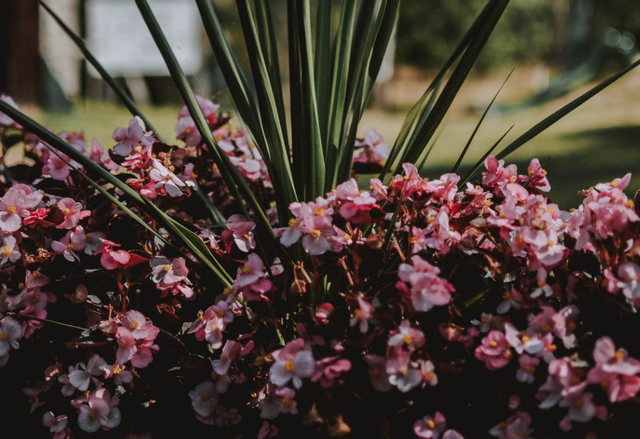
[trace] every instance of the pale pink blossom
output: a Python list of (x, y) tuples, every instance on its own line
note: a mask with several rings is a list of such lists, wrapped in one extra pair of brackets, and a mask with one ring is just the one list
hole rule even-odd
[(256, 243), (254, 237), (253, 230), (256, 226), (255, 222), (247, 220), (243, 215), (235, 214), (228, 218), (226, 225), (229, 231), (231, 231), (234, 242), (240, 251), (247, 253), (256, 247)]
[(269, 373), (271, 382), (278, 386), (284, 386), (291, 380), (295, 388), (299, 389), (302, 385), (302, 379), (311, 377), (313, 373), (315, 364), (312, 353), (308, 350), (302, 349), (304, 342), (301, 338), (290, 342), (283, 348), (274, 352), (273, 355), (275, 362), (271, 367)]
[(4, 356), (8, 354), (11, 349), (18, 349), (20, 346), (19, 341), (22, 337), (23, 329), (21, 324), (16, 319), (7, 316), (3, 318), (0, 324), (0, 356)]
[(187, 268), (184, 258), (179, 257), (172, 260), (171, 262), (168, 258), (161, 256), (157, 256), (152, 259), (149, 262), (152, 269), (152, 280), (156, 283), (163, 282), (168, 285), (183, 281), (187, 276), (189, 272)]
[(82, 204), (70, 198), (63, 198), (57, 203), (57, 207), (64, 216), (63, 222), (57, 225), (56, 228), (61, 229), (72, 229), (76, 227), (81, 219), (85, 218), (91, 215), (91, 211), (87, 210), (83, 210)]
[(128, 129), (120, 127), (115, 130), (112, 137), (117, 143), (113, 148), (114, 153), (124, 157), (129, 156), (134, 148), (141, 145), (146, 146), (150, 145), (154, 141), (152, 133), (147, 132), (143, 120), (138, 116), (136, 116), (129, 121), (129, 127)]
[(43, 196), (42, 191), (33, 191), (31, 187), (23, 184), (18, 184), (11, 187), (0, 200), (0, 229), (5, 232), (14, 232), (20, 229), (22, 222), (22, 218), (26, 218), (30, 215), (30, 211), (38, 206), (42, 200)]
[(56, 416), (53, 412), (49, 411), (44, 414), (42, 418), (42, 423), (44, 427), (49, 428), (50, 433), (53, 433), (53, 439), (63, 439), (70, 436), (68, 433), (70, 433), (67, 428), (68, 418), (66, 415), (60, 415)]
[(121, 421), (121, 413), (117, 406), (119, 400), (117, 396), (111, 397), (109, 391), (103, 387), (92, 392), (87, 399), (87, 401), (79, 406), (78, 425), (84, 432), (92, 433), (101, 430), (110, 430), (117, 427)]
[(3, 265), (10, 261), (11, 262), (15, 262), (21, 258), (21, 253), (19, 247), (18, 247), (16, 238), (10, 235), (3, 238), (3, 244), (0, 248), (0, 265)]
[(153, 168), (149, 174), (150, 178), (155, 182), (155, 189), (157, 190), (162, 188), (170, 197), (178, 197), (184, 194), (180, 188), (187, 186), (184, 182), (170, 170), (163, 165), (158, 159), (152, 159), (152, 164)]

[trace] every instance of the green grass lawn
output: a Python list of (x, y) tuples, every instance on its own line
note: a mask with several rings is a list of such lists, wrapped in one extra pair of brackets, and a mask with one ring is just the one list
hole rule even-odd
[[(631, 73), (506, 159), (525, 167), (531, 158), (538, 157), (545, 164), (552, 187), (550, 198), (565, 209), (575, 206), (581, 201), (577, 191), (631, 172), (635, 174), (628, 191), (631, 196), (640, 186), (640, 70)], [(472, 82), (463, 88), (463, 93), (445, 120), (443, 130), (423, 172), (426, 176), (434, 178), (450, 170), (481, 115), (476, 111), (469, 111), (470, 106), (479, 107), (488, 103), (504, 78), (497, 77), (482, 81), (482, 88)], [(84, 131), (88, 140), (95, 136), (106, 148), (112, 146), (111, 134), (117, 126), (126, 126), (130, 116), (124, 107), (94, 102), (76, 103), (74, 111), (70, 113), (35, 113), (36, 118), (55, 131), (71, 130)], [(589, 88), (584, 87), (563, 98), (536, 108), (503, 114), (492, 113), (487, 117), (461, 169), (461, 173), (466, 173), (464, 166), (476, 161), (512, 124), (516, 126), (505, 140), (504, 145)], [(405, 112), (372, 111), (365, 115), (360, 131), (373, 127), (383, 134), (388, 143), (392, 144), (404, 118)], [(168, 141), (173, 141), (179, 106), (151, 107), (143, 105), (143, 111)], [(405, 107), (420, 97), (425, 85), (399, 82), (394, 85), (394, 93), (400, 88), (406, 100)], [(505, 100), (513, 100), (522, 96), (520, 82), (511, 80), (504, 89)]]

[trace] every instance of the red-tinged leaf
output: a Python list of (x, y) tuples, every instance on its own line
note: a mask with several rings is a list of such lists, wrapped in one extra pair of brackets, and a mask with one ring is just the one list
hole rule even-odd
[(130, 268), (141, 264), (148, 264), (150, 258), (137, 254), (138, 253), (129, 252), (130, 256), (129, 261), (122, 267), (126, 268)]

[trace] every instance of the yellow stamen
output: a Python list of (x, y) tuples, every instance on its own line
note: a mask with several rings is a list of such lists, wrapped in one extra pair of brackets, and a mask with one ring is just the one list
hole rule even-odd
[(170, 264), (166, 264), (165, 266), (164, 264), (163, 270), (166, 272), (168, 272), (172, 270), (172, 265)]
[(311, 236), (314, 238), (319, 238), (321, 235), (322, 234), (320, 230), (318, 229), (316, 229), (312, 231)]
[(297, 223), (297, 220), (295, 218), (291, 218), (288, 223), (288, 225), (291, 229), (292, 228), (296, 227)]
[(296, 369), (295, 363), (291, 360), (287, 360), (285, 364), (285, 370), (289, 372), (294, 372)]
[(70, 209), (66, 208), (62, 210), (62, 212), (65, 216), (70, 214), (71, 210), (70, 212)]
[(17, 209), (15, 206), (11, 206), (7, 208), (7, 213), (11, 214), (12, 215), (16, 213)]

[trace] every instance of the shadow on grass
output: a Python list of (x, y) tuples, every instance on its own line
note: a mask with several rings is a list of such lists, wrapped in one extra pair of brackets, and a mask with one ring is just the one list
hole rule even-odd
[[(559, 151), (553, 155), (541, 155), (537, 157), (548, 172), (548, 176), (552, 189), (548, 196), (564, 210), (580, 205), (582, 198), (577, 192), (591, 187), (600, 182), (610, 181), (631, 172), (633, 177), (626, 192), (631, 198), (640, 185), (640, 126), (621, 126), (616, 127), (583, 131), (565, 135), (557, 139), (565, 144), (578, 143), (579, 149), (570, 153)], [(536, 157), (535, 144), (533, 143), (526, 149), (533, 152), (528, 159), (505, 159), (506, 164), (515, 163), (521, 173), (525, 171), (531, 158)], [(430, 178), (436, 178), (442, 174), (450, 171), (451, 167), (434, 167), (426, 166), (423, 170), (423, 174)], [(461, 176), (466, 174), (467, 170), (463, 166), (460, 171)], [(475, 180), (479, 179), (479, 173)]]

